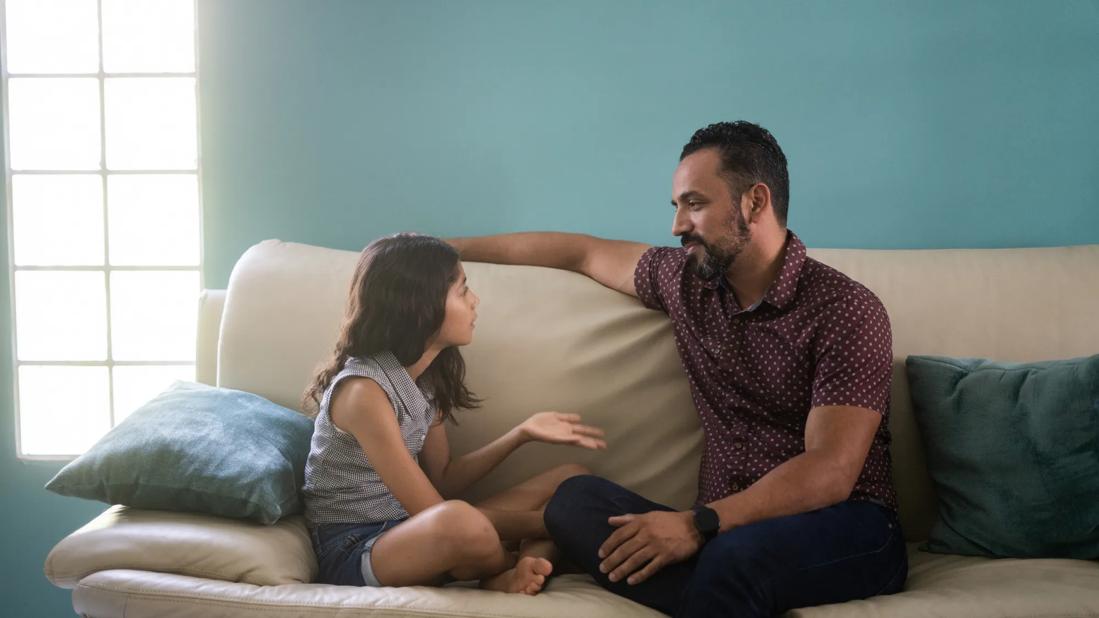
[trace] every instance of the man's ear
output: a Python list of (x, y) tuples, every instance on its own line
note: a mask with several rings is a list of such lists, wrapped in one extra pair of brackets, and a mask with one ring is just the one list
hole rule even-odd
[(771, 209), (771, 192), (768, 186), (763, 183), (756, 183), (745, 192), (749, 202), (748, 207), (749, 211), (745, 220), (752, 222), (758, 221), (761, 215)]

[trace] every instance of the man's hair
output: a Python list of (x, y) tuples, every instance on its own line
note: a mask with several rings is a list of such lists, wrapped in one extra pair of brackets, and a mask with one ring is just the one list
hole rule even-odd
[(715, 123), (696, 131), (689, 142), (684, 146), (679, 161), (697, 151), (708, 148), (718, 149), (722, 159), (722, 173), (727, 177), (734, 198), (740, 195), (752, 185), (761, 182), (770, 188), (774, 212), (780, 224), (786, 226), (789, 197), (789, 180), (786, 157), (772, 134), (761, 126), (745, 121)]

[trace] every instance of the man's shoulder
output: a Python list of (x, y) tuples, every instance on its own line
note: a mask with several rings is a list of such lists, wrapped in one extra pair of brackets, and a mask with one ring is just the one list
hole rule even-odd
[(806, 302), (830, 307), (836, 310), (849, 311), (860, 309), (868, 312), (885, 311), (884, 305), (876, 294), (863, 284), (840, 271), (815, 259), (807, 257), (801, 277), (803, 284), (801, 291), (805, 296)]
[(639, 261), (639, 265), (644, 262), (652, 261), (661, 265), (676, 266), (680, 267), (686, 263), (687, 257), (686, 250), (682, 247), (661, 246), (655, 245), (646, 249)]
[(681, 247), (659, 246), (651, 246), (642, 254), (635, 267), (635, 274), (642, 277), (649, 277), (655, 285), (670, 283), (681, 276), (688, 260), (686, 250)]

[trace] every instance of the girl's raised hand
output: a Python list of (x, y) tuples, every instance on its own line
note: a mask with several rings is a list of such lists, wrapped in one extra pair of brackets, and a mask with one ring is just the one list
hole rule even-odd
[(559, 444), (565, 444), (579, 446), (590, 449), (606, 449), (606, 443), (603, 439), (604, 433), (602, 429), (580, 423), (581, 418), (578, 414), (549, 411), (534, 414), (517, 427), (523, 436), (528, 440)]

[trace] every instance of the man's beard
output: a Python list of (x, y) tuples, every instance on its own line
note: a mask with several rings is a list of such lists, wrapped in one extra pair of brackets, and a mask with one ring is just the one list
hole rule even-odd
[(723, 275), (733, 263), (751, 239), (751, 234), (748, 226), (738, 210), (735, 210), (729, 223), (733, 234), (720, 240), (721, 245), (713, 245), (704, 241), (699, 237), (688, 234), (681, 235), (681, 244), (685, 246), (689, 243), (697, 243), (704, 253), (700, 258), (693, 254), (689, 254), (689, 263), (697, 276), (705, 281), (711, 281)]

